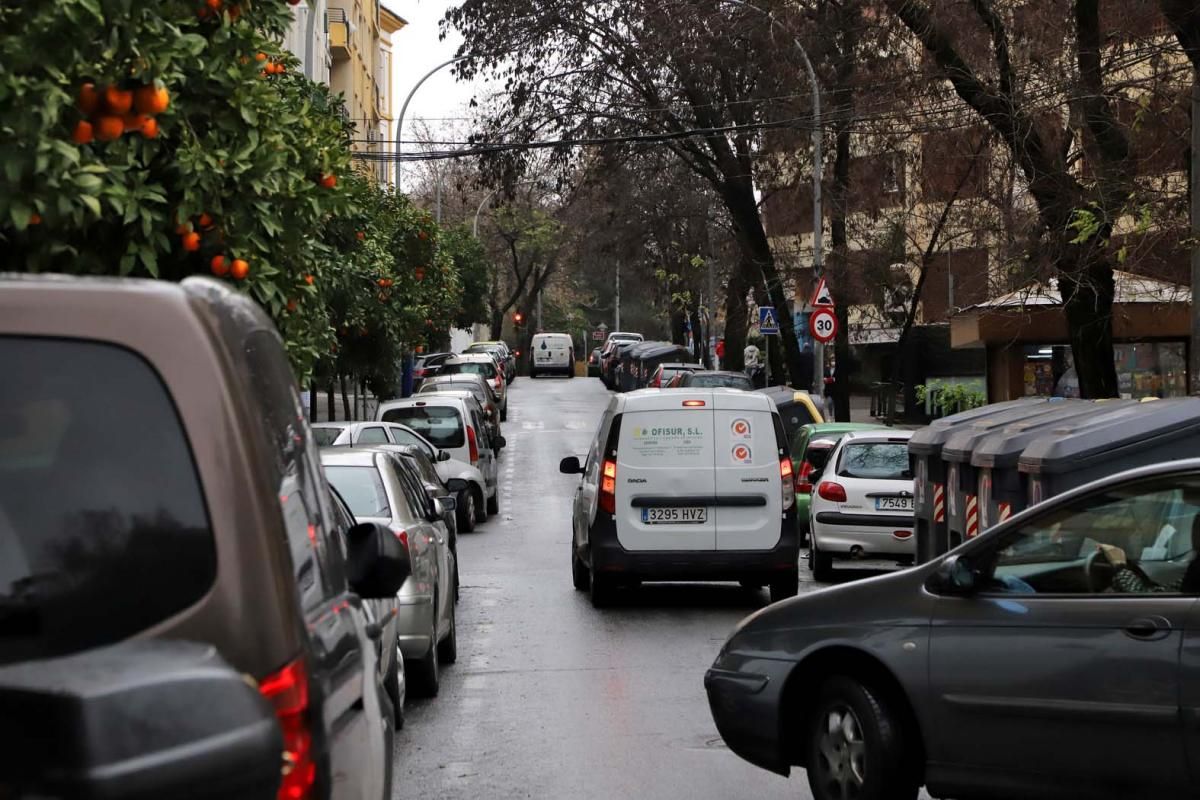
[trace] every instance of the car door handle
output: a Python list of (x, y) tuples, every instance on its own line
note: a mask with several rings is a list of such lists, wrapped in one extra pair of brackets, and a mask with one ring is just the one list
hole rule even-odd
[(1170, 635), (1172, 631), (1171, 623), (1165, 618), (1158, 616), (1151, 616), (1132, 620), (1125, 625), (1124, 630), (1127, 635), (1138, 640), (1149, 641), (1160, 640)]

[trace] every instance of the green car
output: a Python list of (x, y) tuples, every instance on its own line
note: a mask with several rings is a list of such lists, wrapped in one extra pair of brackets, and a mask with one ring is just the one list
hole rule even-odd
[(846, 423), (833, 422), (805, 424), (797, 428), (790, 442), (796, 498), (798, 523), (800, 530), (800, 546), (808, 545), (810, 499), (813, 486), (807, 479), (814, 470), (814, 466), (809, 460), (810, 447), (818, 442), (825, 458), (843, 435), (848, 432), (881, 428), (887, 426), (865, 423)]

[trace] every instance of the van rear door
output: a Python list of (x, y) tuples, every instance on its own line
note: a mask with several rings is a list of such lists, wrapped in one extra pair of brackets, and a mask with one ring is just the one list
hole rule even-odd
[(662, 397), (642, 398), (627, 407), (622, 419), (617, 451), (616, 498), (617, 535), (621, 546), (630, 551), (665, 550), (692, 551), (713, 551), (716, 546), (716, 529), (712, 499), (715, 489), (713, 472), (714, 435), (711, 393), (677, 392)]
[(765, 550), (773, 548), (780, 539), (783, 510), (779, 448), (772, 413), (768, 410), (747, 410), (744, 399), (714, 392), (715, 466), (715, 492), (719, 504), (715, 510), (716, 530), (716, 550)]

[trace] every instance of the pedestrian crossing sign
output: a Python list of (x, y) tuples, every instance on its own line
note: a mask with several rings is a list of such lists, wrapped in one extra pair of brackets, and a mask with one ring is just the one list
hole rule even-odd
[(762, 335), (779, 335), (779, 323), (775, 308), (763, 306), (759, 308), (759, 330)]

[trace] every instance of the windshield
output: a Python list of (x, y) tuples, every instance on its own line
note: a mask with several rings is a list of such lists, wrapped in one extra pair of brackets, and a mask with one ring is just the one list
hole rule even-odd
[(877, 443), (851, 443), (844, 448), (840, 460), (840, 469), (838, 474), (845, 477), (896, 480), (906, 480), (911, 478), (908, 449), (907, 444), (902, 442), (879, 442)]
[(493, 361), (471, 361), (445, 365), (442, 370), (441, 374), (445, 375), (454, 374), (474, 374), (483, 376), (487, 378), (493, 378), (496, 374), (496, 367)]
[(748, 377), (735, 375), (694, 374), (688, 382), (688, 387), (699, 388), (730, 388), (750, 390), (754, 387)]
[(480, 401), (482, 405), (486, 405), (490, 400), (486, 390), (477, 383), (462, 381), (448, 382), (444, 381), (423, 385), (417, 394), (428, 393), (462, 391), (468, 391)]
[(390, 428), (395, 444), (416, 446), (426, 453), (432, 458), (434, 454), (433, 450), (426, 441), (422, 440), (419, 436), (412, 432), (399, 428)]
[(373, 466), (325, 466), (325, 473), (329, 481), (347, 503), (355, 517), (390, 517), (391, 513), (385, 489), (378, 469)]
[(456, 448), (464, 446), (465, 440), (461, 416), (455, 408), (447, 406), (409, 406), (387, 410), (383, 416), (384, 421), (398, 423), (406, 426), (423, 436), (434, 446), (442, 448)]
[(337, 439), (344, 431), (346, 427), (313, 427), (314, 442), (320, 447), (331, 446), (335, 444)]

